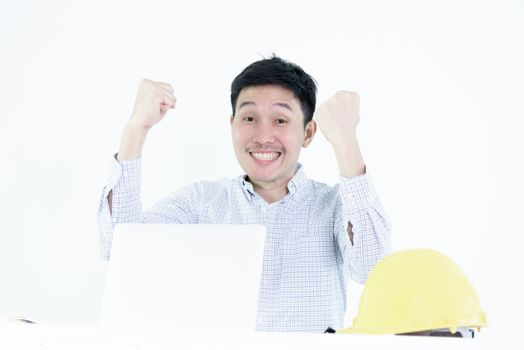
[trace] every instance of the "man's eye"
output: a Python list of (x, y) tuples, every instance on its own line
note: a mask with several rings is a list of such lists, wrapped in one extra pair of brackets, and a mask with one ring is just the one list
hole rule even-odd
[(279, 118), (279, 119), (276, 120), (276, 123), (279, 124), (283, 124), (287, 123), (287, 120)]
[(243, 120), (247, 122), (252, 122), (254, 121), (254, 117), (248, 116), (244, 117), (243, 116)]

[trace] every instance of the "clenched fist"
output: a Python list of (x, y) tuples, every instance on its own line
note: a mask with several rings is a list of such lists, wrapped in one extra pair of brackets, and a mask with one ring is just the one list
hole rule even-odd
[(359, 96), (357, 93), (348, 91), (338, 91), (337, 93), (319, 106), (315, 113), (315, 118), (322, 133), (333, 146), (341, 146), (348, 143), (348, 138), (353, 137), (356, 133), (356, 129), (359, 122)]
[(357, 93), (348, 91), (338, 91), (337, 93), (318, 107), (315, 114), (315, 118), (322, 133), (333, 147), (341, 176), (351, 177), (361, 175), (365, 173), (365, 165), (356, 136), (356, 131), (359, 121), (359, 97)]
[(140, 156), (148, 131), (163, 118), (169, 109), (175, 108), (176, 104), (176, 99), (174, 95), (174, 90), (169, 84), (145, 79), (140, 82), (136, 98), (132, 116), (124, 129), (117, 158), (119, 160), (127, 160), (134, 159)]
[(174, 95), (174, 90), (170, 84), (143, 79), (140, 83), (135, 101), (133, 113), (129, 123), (135, 127), (148, 129), (159, 122), (165, 115), (169, 109), (175, 108), (176, 104), (176, 99)]

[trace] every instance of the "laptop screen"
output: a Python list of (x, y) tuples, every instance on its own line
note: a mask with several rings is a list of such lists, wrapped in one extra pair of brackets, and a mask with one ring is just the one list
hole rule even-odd
[(254, 331), (265, 240), (265, 227), (261, 225), (203, 225), (159, 224), (120, 224), (115, 227), (100, 320), (102, 326), (123, 327), (135, 326), (139, 327), (162, 326), (175, 327), (180, 330), (189, 330), (201, 327), (232, 331)]

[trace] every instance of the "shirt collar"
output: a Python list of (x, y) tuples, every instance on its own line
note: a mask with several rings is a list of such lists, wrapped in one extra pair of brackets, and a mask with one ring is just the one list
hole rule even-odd
[[(287, 186), (289, 192), (288, 196), (292, 196), (302, 187), (303, 187), (307, 180), (303, 167), (301, 163), (297, 163), (296, 171), (295, 174), (288, 183)], [(240, 179), (240, 185), (248, 200), (252, 200), (256, 192), (255, 192), (252, 184), (247, 179), (247, 174), (243, 174), (245, 175), (240, 176), (239, 181)]]

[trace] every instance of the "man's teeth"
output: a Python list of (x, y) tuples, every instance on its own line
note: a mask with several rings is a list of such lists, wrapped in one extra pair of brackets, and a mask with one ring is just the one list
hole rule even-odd
[(252, 152), (254, 153), (251, 153), (253, 157), (259, 160), (263, 160), (268, 161), (276, 159), (279, 155), (279, 153), (277, 152), (270, 152), (258, 153)]

